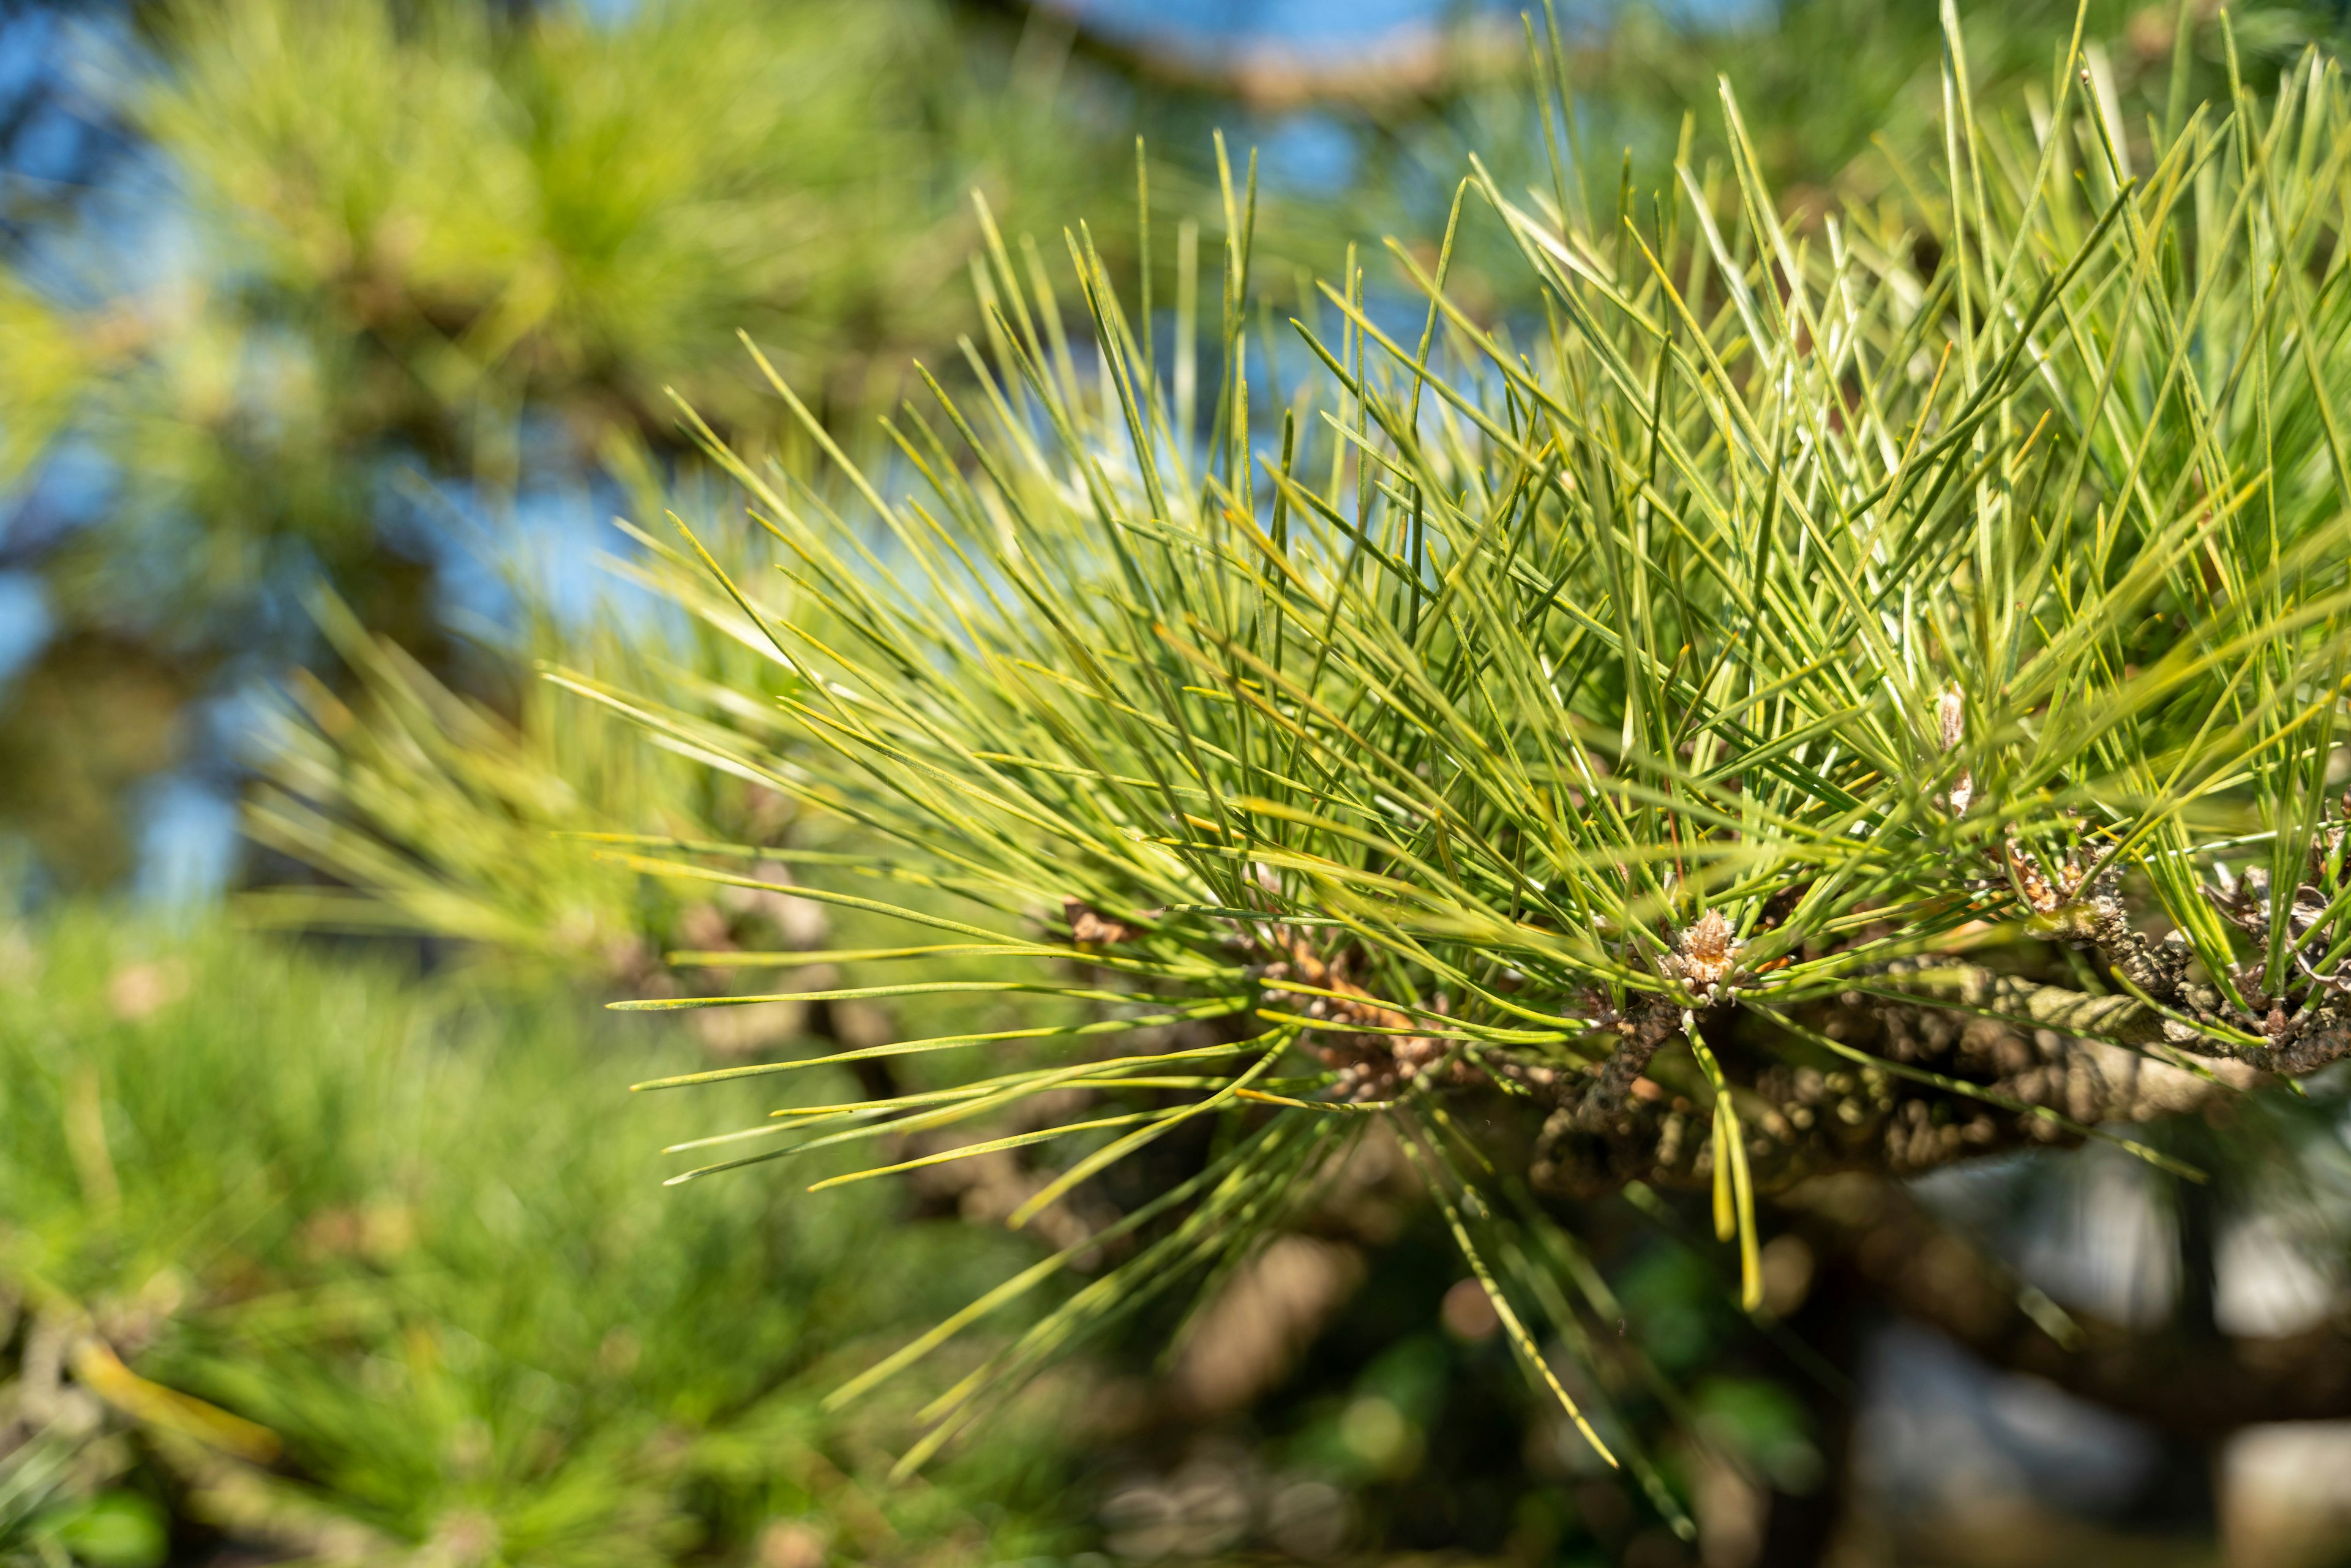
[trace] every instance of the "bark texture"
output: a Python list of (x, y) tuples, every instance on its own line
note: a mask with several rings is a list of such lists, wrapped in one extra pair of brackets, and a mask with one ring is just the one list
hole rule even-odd
[[(2351, 1028), (2304, 1030), (2289, 1060), (2253, 1051), (2199, 1057), (2168, 1037), (2165, 1015), (2129, 996), (2098, 996), (1966, 965), (1920, 964), (1873, 977), (1830, 1005), (1784, 1016), (1793, 1030), (1752, 1008), (1720, 1004), (1699, 1020), (1731, 1076), (1750, 1167), (1760, 1191), (1776, 1192), (1810, 1178), (1847, 1171), (1907, 1177), (1963, 1159), (2024, 1147), (2068, 1146), (2101, 1124), (2137, 1124), (2199, 1109), (2218, 1095), (2247, 1090), (2280, 1068), (2302, 1073), (2351, 1053)], [(1561, 1196), (1598, 1197), (1635, 1179), (1664, 1187), (1697, 1186), (1712, 1181), (1711, 1100), (1686, 1053), (1640, 1057), (1646, 1070), (1620, 1096), (1614, 1088), (1631, 1055), (1590, 1075), (1560, 1075), (1531, 1171), (1537, 1188)], [(1875, 1061), (1840, 1058), (1838, 1046)]]

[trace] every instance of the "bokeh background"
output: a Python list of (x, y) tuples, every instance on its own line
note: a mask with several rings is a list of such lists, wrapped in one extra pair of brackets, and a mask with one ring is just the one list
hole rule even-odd
[[(1264, 311), (1312, 315), (1312, 282), (1363, 262), (1379, 311), (1383, 235), (1431, 248), (1472, 151), (1509, 186), (1542, 179), (1539, 102), (1569, 118), (1588, 189), (1637, 194), (1715, 139), (1717, 73), (1733, 83), (1770, 178), (1799, 212), (1883, 197), (1940, 108), (1941, 18), (1922, 0), (1712, 0), (1535, 11), (1445, 0), (15, 0), (0, 5), (0, 1563), (51, 1568), (302, 1563), (575, 1565), (1405, 1561), (1635, 1565), (2351, 1563), (2351, 1426), (2173, 1397), (2175, 1371), (2218, 1344), (2289, 1346), (2345, 1387), (2351, 1182), (2341, 1086), (2160, 1133), (2218, 1176), (2194, 1190), (2102, 1152), (2022, 1158), (1926, 1183), (1919, 1200), (2003, 1262), (2011, 1299), (2139, 1331), (2131, 1398), (2087, 1404), (1903, 1313), (1904, 1289), (1786, 1230), (1766, 1252), (1769, 1311), (1750, 1319), (1691, 1217), (1638, 1193), (1557, 1232), (1552, 1264), (1613, 1294), (1658, 1468), (1608, 1477), (1525, 1387), (1439, 1224), (1374, 1143), (1314, 1211), (1202, 1305), (1091, 1351), (914, 1483), (884, 1480), (920, 1396), (828, 1408), (844, 1376), (1138, 1194), (1091, 1192), (1040, 1239), (998, 1225), (1036, 1185), (1013, 1155), (813, 1197), (762, 1172), (664, 1190), (662, 1146), (726, 1124), (721, 1105), (626, 1094), (631, 1081), (799, 1049), (998, 1022), (822, 1003), (701, 1014), (699, 1028), (601, 1013), (603, 998), (743, 983), (661, 961), (668, 949), (854, 946), (867, 933), (789, 899), (681, 897), (588, 861), (558, 832), (628, 829), (779, 843), (809, 831), (782, 802), (655, 751), (534, 675), (539, 664), (758, 695), (759, 668), (647, 592), (671, 562), (632, 532), (668, 507), (752, 549), (680, 417), (681, 401), (738, 446), (820, 486), (814, 458), (737, 338), (757, 343), (845, 448), (866, 455), (922, 363), (955, 382), (988, 225), (1046, 276), (1080, 219), (1114, 269), (1155, 289), (1154, 340), (1182, 376), (1186, 297), (1222, 241), (1217, 134), (1256, 190)], [(2085, 15), (2105, 89), (2131, 103), (2220, 69), (2219, 6), (2093, 3)], [(2017, 0), (1963, 8), (1980, 92), (2044, 79), (2072, 9)], [(2338, 8), (2249, 5), (2230, 18), (2256, 76), (2343, 37)], [(1496, 235), (1467, 228), (1456, 297), (1497, 320), (1535, 308)]]

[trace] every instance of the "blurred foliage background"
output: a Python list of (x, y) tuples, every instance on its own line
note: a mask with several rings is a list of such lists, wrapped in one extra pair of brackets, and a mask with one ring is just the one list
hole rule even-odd
[[(1040, 268), (1081, 218), (1114, 270), (1134, 266), (1139, 173), (1164, 341), (1217, 201), (1213, 131), (1257, 165), (1259, 264), (1287, 309), (1385, 235), (1433, 238), (1472, 150), (1510, 186), (1539, 179), (1537, 34), (1559, 29), (1588, 188), (1640, 192), (1686, 136), (1708, 145), (1718, 69), (1731, 78), (1771, 180), (1801, 209), (1879, 198), (1941, 103), (1937, 8), (1855, 0), (1664, 10), (1143, 0), (129, 0), (0, 5), (0, 1562), (112, 1568), (266, 1561), (549, 1564), (1385, 1557), (1710, 1564), (1857, 1562), (2218, 1561), (2340, 1560), (2341, 1518), (2246, 1535), (2236, 1476), (2344, 1473), (2344, 1446), (2260, 1448), (2134, 1424), (1994, 1375), (1894, 1315), (1792, 1231), (1772, 1245), (1772, 1312), (1751, 1320), (1687, 1217), (1618, 1202), (1557, 1243), (1559, 1266), (1604, 1275), (1665, 1459), (1653, 1476), (1604, 1479), (1522, 1388), (1484, 1303), (1402, 1174), (1374, 1156), (1188, 1322), (1147, 1323), (911, 1486), (883, 1485), (904, 1411), (822, 1405), (833, 1384), (1034, 1254), (994, 1226), (1029, 1188), (1013, 1158), (813, 1198), (759, 1177), (663, 1190), (655, 1149), (713, 1124), (623, 1085), (799, 1041), (844, 1046), (1027, 1018), (892, 1017), (817, 1002), (619, 1028), (595, 1000), (742, 981), (663, 954), (854, 945), (862, 934), (786, 899), (684, 896), (585, 857), (563, 833), (703, 835), (852, 855), (768, 795), (648, 748), (550, 683), (658, 682), (737, 715), (777, 677), (737, 639), (658, 613), (636, 586), (680, 564), (611, 515), (737, 528), (670, 395), (811, 486), (815, 468), (736, 339), (746, 333), (855, 452), (922, 363), (954, 382), (987, 222)], [(1939, 1201), (2116, 1312), (2341, 1310), (2342, 1123), (2323, 1101), (2262, 1110), (2290, 1161), (2238, 1160), (2239, 1245), (2271, 1247), (2267, 1297), (2224, 1300), (2213, 1215), (2085, 1155), (1955, 1185)], [(2218, 72), (2217, 7), (2091, 3), (2085, 29), (2133, 104)], [(1979, 84), (2039, 80), (2074, 14), (2049, 0), (1965, 12)], [(2342, 25), (2327, 8), (2247, 5), (2232, 20), (2256, 75)], [(1529, 308), (1497, 235), (1465, 232), (1455, 293), (1496, 320)], [(2065, 1223), (2137, 1240), (2066, 1276)], [(810, 1103), (873, 1086), (862, 1064), (809, 1076)]]

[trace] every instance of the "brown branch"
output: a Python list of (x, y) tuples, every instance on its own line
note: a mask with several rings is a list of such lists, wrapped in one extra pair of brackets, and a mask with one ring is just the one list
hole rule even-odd
[(1657, 1051), (1680, 1025), (1679, 1010), (1663, 998), (1651, 997), (1631, 1003), (1623, 1014), (1593, 1009), (1623, 1037), (1574, 1106), (1574, 1124), (1584, 1133), (1605, 1134), (1632, 1103), (1635, 1089)]
[(1315, 104), (1343, 104), (1372, 111), (1436, 104), (1479, 85), (1521, 78), (1528, 68), (1520, 27), (1480, 17), (1441, 29), (1424, 26), (1395, 27), (1375, 40), (1336, 50), (1311, 50), (1273, 43), (1226, 47), (1195, 42), (1172, 29), (1134, 34), (1111, 33), (1092, 25), (1076, 0), (991, 0), (987, 8), (1021, 16), (1047, 16), (1067, 29), (1072, 53), (1141, 83), (1165, 90), (1227, 98), (1261, 112), (1279, 113)]
[[(2001, 1150), (2075, 1144), (2085, 1128), (2181, 1113), (2260, 1082), (2267, 1070), (2299, 1075), (2351, 1053), (2351, 1027), (2306, 1032), (2292, 1055), (2199, 1041), (2213, 1059), (2192, 1062), (2180, 1053), (2170, 1019), (2129, 996), (2101, 997), (1966, 965), (1918, 963), (1890, 970), (1834, 1002), (1790, 1020), (1871, 1061), (1845, 1060), (1781, 1029), (1744, 1002), (1715, 1008), (1705, 1029), (1732, 1076), (1750, 1167), (1760, 1189), (1771, 1193), (1836, 1171), (1903, 1176)], [(1703, 1185), (1712, 1180), (1711, 1099), (1687, 1056), (1667, 1051), (1622, 1099), (1611, 1094), (1606, 1072), (1563, 1076), (1535, 1152), (1531, 1176), (1539, 1187), (1562, 1196), (1611, 1193), (1633, 1179), (1673, 1187)]]
[(2064, 1317), (2027, 1307), (2030, 1295), (2004, 1268), (1936, 1220), (1901, 1185), (1848, 1174), (1803, 1184), (1784, 1195), (1781, 1206), (1818, 1254), (1855, 1271), (1888, 1306), (1939, 1331), (1989, 1364), (2049, 1379), (2070, 1392), (2159, 1427), (2202, 1437), (2256, 1423), (2351, 1416), (2351, 1322), (2339, 1316), (2299, 1333), (2270, 1339), (2139, 1332), (2076, 1312)]

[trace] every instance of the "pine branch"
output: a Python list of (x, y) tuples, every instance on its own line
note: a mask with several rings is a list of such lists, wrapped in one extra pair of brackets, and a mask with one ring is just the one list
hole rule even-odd
[[(937, 1407), (943, 1442), (995, 1376), (1029, 1376), (1059, 1345), (1245, 1253), (1373, 1117), (1427, 1130), (1426, 1176), (1479, 1258), (1477, 1171), (1524, 1151), (1480, 1145), (1447, 1108), (1513, 1102), (1542, 1112), (1531, 1175), (1554, 1197), (1709, 1183), (1750, 1304), (1761, 1301), (1757, 1199), (1838, 1172), (1901, 1176), (1991, 1152), (2106, 1137), (2161, 1163), (2121, 1129), (2351, 1055), (2351, 808), (2326, 783), (2351, 728), (2350, 367), (2314, 348), (2351, 329), (2351, 295), (2330, 287), (2346, 231), (2351, 87), (2316, 58), (2262, 101), (2240, 91), (2137, 144), (2078, 78), (2041, 108), (1957, 105), (1931, 172), (1894, 159), (1904, 195), (1809, 226), (1785, 220), (1726, 92), (1727, 165), (1690, 166), (1649, 210), (1571, 207), (1564, 173), (1521, 203), (1474, 163), (1434, 268), (1392, 247), (1426, 314), (1400, 334), (1353, 267), (1290, 334), (1263, 335), (1253, 302), (1253, 183), (1225, 167), (1221, 291), (1179, 287), (1174, 334), (1129, 314), (1090, 230), (1067, 235), (1073, 292), (982, 219), (984, 339), (967, 347), (973, 394), (903, 411), (891, 473), (859, 468), (764, 357), (756, 361), (835, 478), (787, 478), (686, 420), (773, 541), (750, 572), (684, 528), (659, 585), (757, 673), (640, 691), (559, 676), (675, 752), (785, 799), (828, 848), (644, 841), (631, 871), (824, 904), (883, 926), (831, 997), (1029, 1009), (822, 1060), (921, 1054), (969, 1080), (774, 1123), (734, 1166), (877, 1141), (897, 1153), (841, 1181), (1012, 1153), (1051, 1167), (1007, 1218), (1084, 1202), (1134, 1156), (1214, 1149), (1114, 1222), (1061, 1231), (1062, 1248), (884, 1371), (1131, 1233), (1134, 1249)], [(1546, 301), (1541, 323), (1483, 321), (1446, 290), (1451, 246), (1471, 215), (1506, 235)], [(1121, 1038), (1188, 1020), (1213, 1026), (1198, 1049), (1147, 1051)], [(939, 1150), (897, 1142), (971, 1114), (1005, 1124)], [(1268, 420), (1264, 370), (1287, 356), (1287, 407)], [(727, 1007), (773, 998), (696, 996), (622, 1006)]]
[(1895, 1311), (1938, 1330), (1992, 1365), (2043, 1377), (2074, 1394), (2165, 1429), (2207, 1440), (2245, 1426), (2279, 1421), (2338, 1420), (2351, 1415), (2351, 1322), (2339, 1315), (2293, 1334), (2273, 1337), (2184, 1335), (2125, 1327), (2078, 1311), (2056, 1311), (1971, 1243), (1942, 1224), (1897, 1183), (1841, 1175), (1798, 1186), (1782, 1200), (1797, 1228), (1830, 1267), (1848, 1271)]
[[(2169, 1039), (2179, 1026), (2129, 996), (2100, 996), (1965, 964), (1924, 960), (1888, 968), (1826, 1006), (1742, 1019), (1729, 1007), (1708, 1030), (1733, 1072), (1749, 1165), (1760, 1192), (1780, 1193), (1813, 1178), (1841, 1171), (1907, 1177), (1960, 1161), (2025, 1148), (2071, 1147), (2102, 1129), (2190, 1113), (2278, 1074), (2298, 1077), (2351, 1054), (2351, 1031), (2335, 1003), (2327, 1006), (2328, 1027), (2304, 1034), (2289, 1054), (2196, 1040), (2213, 1061), (2197, 1061)], [(1705, 1186), (1714, 1178), (1708, 1097), (1686, 1057), (1667, 1082), (1638, 1077), (1624, 1098), (1612, 1098), (1604, 1075), (1556, 1080), (1560, 1106), (1548, 1116), (1531, 1169), (1536, 1186), (1553, 1195), (1589, 1199), (1636, 1180), (1661, 1186)]]

